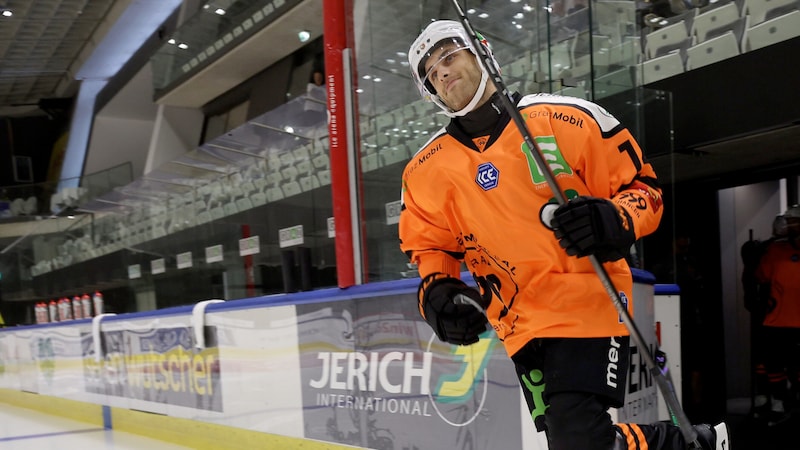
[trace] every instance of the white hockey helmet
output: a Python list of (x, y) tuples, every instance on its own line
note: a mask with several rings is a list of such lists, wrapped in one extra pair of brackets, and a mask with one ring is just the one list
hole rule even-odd
[(786, 234), (788, 237), (797, 238), (800, 234), (800, 205), (791, 205), (783, 215), (786, 225)]
[[(465, 107), (458, 111), (454, 111), (439, 98), (434, 87), (427, 79), (428, 74), (425, 70), (425, 64), (429, 56), (437, 49), (446, 43), (454, 43), (455, 47), (439, 57), (440, 62), (445, 57), (457, 51), (468, 49), (477, 57), (479, 56), (464, 28), (459, 22), (451, 20), (437, 20), (428, 25), (417, 38), (411, 46), (408, 56), (413, 78), (423, 98), (434, 103), (442, 109), (446, 115), (451, 117), (462, 116), (473, 110), (484, 93), (489, 76), (482, 64), (478, 63), (482, 74), (480, 83), (472, 99)], [(494, 58), (489, 43), (478, 32), (478, 36), (490, 56), (492, 63), (499, 72), (499, 66)]]
[(787, 209), (783, 216), (787, 219), (800, 219), (800, 205), (793, 205)]
[(773, 237), (779, 238), (784, 237), (788, 234), (788, 226), (786, 218), (782, 215), (777, 215), (773, 221), (772, 226), (772, 233)]

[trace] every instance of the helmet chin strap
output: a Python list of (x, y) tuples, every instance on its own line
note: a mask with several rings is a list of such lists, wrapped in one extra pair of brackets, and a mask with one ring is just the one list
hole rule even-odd
[(445, 110), (443, 113), (449, 117), (460, 117), (465, 115), (473, 110), (482, 97), (485, 91), (486, 86), (488, 79), (488, 74), (486, 70), (481, 70), (482, 74), (480, 83), (472, 99), (465, 107), (458, 111), (453, 112)]

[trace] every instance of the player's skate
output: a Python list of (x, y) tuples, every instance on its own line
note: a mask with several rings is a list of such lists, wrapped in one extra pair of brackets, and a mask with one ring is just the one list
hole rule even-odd
[(697, 440), (703, 450), (730, 450), (731, 448), (727, 426), (723, 421), (713, 427), (707, 424), (694, 425), (694, 428), (698, 434)]
[[(682, 450), (697, 450), (698, 448), (689, 443), (685, 443), (679, 432), (670, 431), (667, 438), (664, 433), (668, 428), (672, 428), (672, 424), (665, 421), (646, 425), (633, 425), (633, 427), (640, 427), (639, 437), (643, 431), (646, 438), (644, 442), (634, 437), (626, 438), (618, 429), (612, 450), (640, 450), (644, 448), (652, 448)], [(697, 434), (696, 441), (700, 446), (698, 450), (731, 450), (728, 428), (723, 421), (713, 427), (707, 424), (693, 425), (694, 430)]]

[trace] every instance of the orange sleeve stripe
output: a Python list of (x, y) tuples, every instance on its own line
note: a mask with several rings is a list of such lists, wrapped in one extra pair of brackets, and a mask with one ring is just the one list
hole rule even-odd
[(640, 427), (635, 424), (627, 424), (621, 423), (616, 425), (626, 439), (626, 441), (628, 450), (649, 450), (648, 444)]
[(634, 425), (630, 425), (631, 429), (635, 434), (640, 445), (640, 450), (648, 450), (649, 446), (647, 441), (641, 429), (638, 425), (632, 424)]

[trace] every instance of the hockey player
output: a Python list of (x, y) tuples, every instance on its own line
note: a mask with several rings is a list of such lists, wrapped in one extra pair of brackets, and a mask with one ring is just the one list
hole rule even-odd
[[(420, 312), (441, 340), (460, 346), (477, 342), (488, 321), (512, 359), (537, 429), (546, 430), (550, 450), (635, 449), (682, 449), (687, 447), (678, 427), (668, 424), (613, 424), (607, 410), (622, 405), (628, 366), (629, 334), (586, 256), (593, 253), (604, 265), (622, 299), (632, 299), (632, 275), (624, 258), (636, 239), (655, 230), (664, 211), (655, 173), (628, 130), (603, 108), (581, 99), (544, 94), (514, 97), (526, 123), (570, 202), (559, 206), (521, 136), (502, 104), (461, 24), (443, 19), (430, 24), (413, 43), (408, 54), (412, 75), (424, 98), (436, 104), (452, 120), (423, 146), (407, 165), (402, 176), (402, 207), (399, 229), (401, 248), (417, 266), (422, 279), (418, 292)], [(703, 449), (728, 448), (726, 424), (694, 426)], [(463, 261), (480, 288), (479, 292), (458, 279)], [(536, 396), (537, 390), (525, 388), (542, 379), (545, 384), (543, 398)]]
[[(794, 205), (784, 213), (786, 239), (777, 239), (769, 244), (757, 267), (755, 275), (758, 282), (767, 284), (768, 295), (759, 297), (766, 297), (766, 303), (760, 306), (763, 313), (763, 326), (761, 330), (762, 347), (770, 397), (770, 412), (767, 419), (768, 425), (773, 426), (786, 422), (790, 417), (790, 408), (795, 405), (800, 379), (800, 241), (800, 206)], [(789, 384), (791, 384), (794, 395), (790, 395)]]
[(763, 323), (769, 301), (769, 284), (759, 283), (756, 275), (756, 271), (764, 254), (771, 244), (777, 240), (786, 240), (788, 231), (785, 216), (779, 214), (774, 218), (772, 226), (772, 236), (764, 241), (754, 240), (751, 233), (750, 239), (743, 244), (740, 251), (743, 263), (742, 278), (744, 297), (744, 305), (751, 317), (751, 362), (753, 371), (751, 401), (751, 413), (753, 418), (757, 420), (764, 420), (768, 423), (776, 417), (782, 416), (783, 404), (778, 402), (774, 405), (779, 411), (771, 413), (772, 404), (769, 400), (770, 391), (769, 380), (764, 363), (764, 356), (768, 348), (763, 336)]

